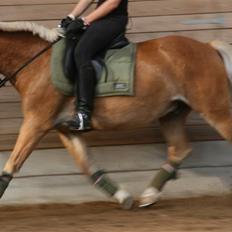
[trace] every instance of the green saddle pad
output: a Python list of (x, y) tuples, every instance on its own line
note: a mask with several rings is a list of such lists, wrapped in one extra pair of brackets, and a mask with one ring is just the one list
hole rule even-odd
[[(120, 49), (114, 49), (108, 50), (105, 56), (105, 62), (107, 69), (107, 73), (104, 67), (102, 72), (96, 88), (96, 96), (110, 96), (125, 95), (130, 96), (134, 94), (134, 76), (135, 64), (136, 44), (130, 43), (130, 44)], [(70, 96), (74, 96), (74, 88), (73, 84), (65, 76), (63, 68), (63, 57), (65, 46), (65, 38), (53, 45), (52, 52), (51, 68), (52, 78), (52, 82), (56, 88), (60, 91), (65, 95)]]

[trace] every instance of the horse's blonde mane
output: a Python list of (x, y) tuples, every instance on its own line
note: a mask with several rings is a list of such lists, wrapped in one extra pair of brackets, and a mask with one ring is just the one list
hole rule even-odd
[(56, 28), (50, 29), (44, 26), (31, 22), (21, 21), (23, 22), (0, 22), (0, 31), (14, 32), (19, 31), (31, 32), (33, 35), (37, 35), (41, 38), (45, 40), (51, 42), (55, 42), (53, 41), (57, 40), (60, 35), (59, 31)]

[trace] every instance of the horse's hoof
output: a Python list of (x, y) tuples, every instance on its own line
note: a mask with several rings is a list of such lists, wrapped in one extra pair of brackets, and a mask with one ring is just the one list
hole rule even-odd
[(124, 190), (118, 190), (114, 195), (114, 199), (115, 197), (120, 204), (122, 208), (128, 210), (132, 208), (134, 201), (133, 197), (128, 192)]
[(128, 210), (132, 208), (134, 203), (134, 200), (132, 196), (128, 196), (128, 197), (124, 199), (125, 200), (121, 203), (121, 207), (126, 210)]
[(146, 189), (143, 193), (140, 198), (139, 205), (139, 207), (147, 207), (152, 205), (156, 203), (159, 199), (161, 195), (161, 192), (157, 190), (157, 189), (153, 187), (150, 187)]

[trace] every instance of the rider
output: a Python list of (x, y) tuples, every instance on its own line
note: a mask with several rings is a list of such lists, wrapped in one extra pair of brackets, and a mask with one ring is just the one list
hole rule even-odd
[(74, 130), (86, 130), (91, 128), (91, 115), (93, 110), (96, 79), (96, 74), (91, 62), (95, 55), (108, 47), (116, 37), (125, 32), (128, 19), (128, 0), (99, 0), (95, 9), (85, 17), (80, 17), (81, 14), (89, 7), (93, 0), (80, 0), (71, 13), (61, 21), (60, 26), (65, 29), (66, 35), (84, 32), (78, 43), (76, 42), (74, 50), (74, 56), (75, 66), (77, 71), (75, 75), (75, 95), (76, 99), (75, 103), (76, 111), (70, 120), (65, 122), (69, 129)]

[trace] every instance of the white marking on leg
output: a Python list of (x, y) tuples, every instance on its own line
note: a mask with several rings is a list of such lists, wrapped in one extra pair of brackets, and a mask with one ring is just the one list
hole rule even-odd
[(70, 138), (73, 145), (73, 150), (74, 148), (75, 153), (74, 157), (77, 163), (81, 168), (81, 169), (86, 175), (90, 175), (91, 171), (91, 165), (92, 165), (89, 159), (88, 154), (88, 149), (86, 145), (83, 140), (79, 137), (72, 135), (70, 135)]
[(139, 207), (146, 207), (155, 203), (158, 201), (161, 195), (161, 192), (157, 190), (157, 189), (153, 187), (150, 187), (146, 189), (143, 193), (140, 198), (140, 202)]
[(133, 199), (129, 192), (126, 191), (121, 189), (119, 190), (112, 196), (121, 204), (122, 208), (126, 209), (130, 209), (133, 205)]

